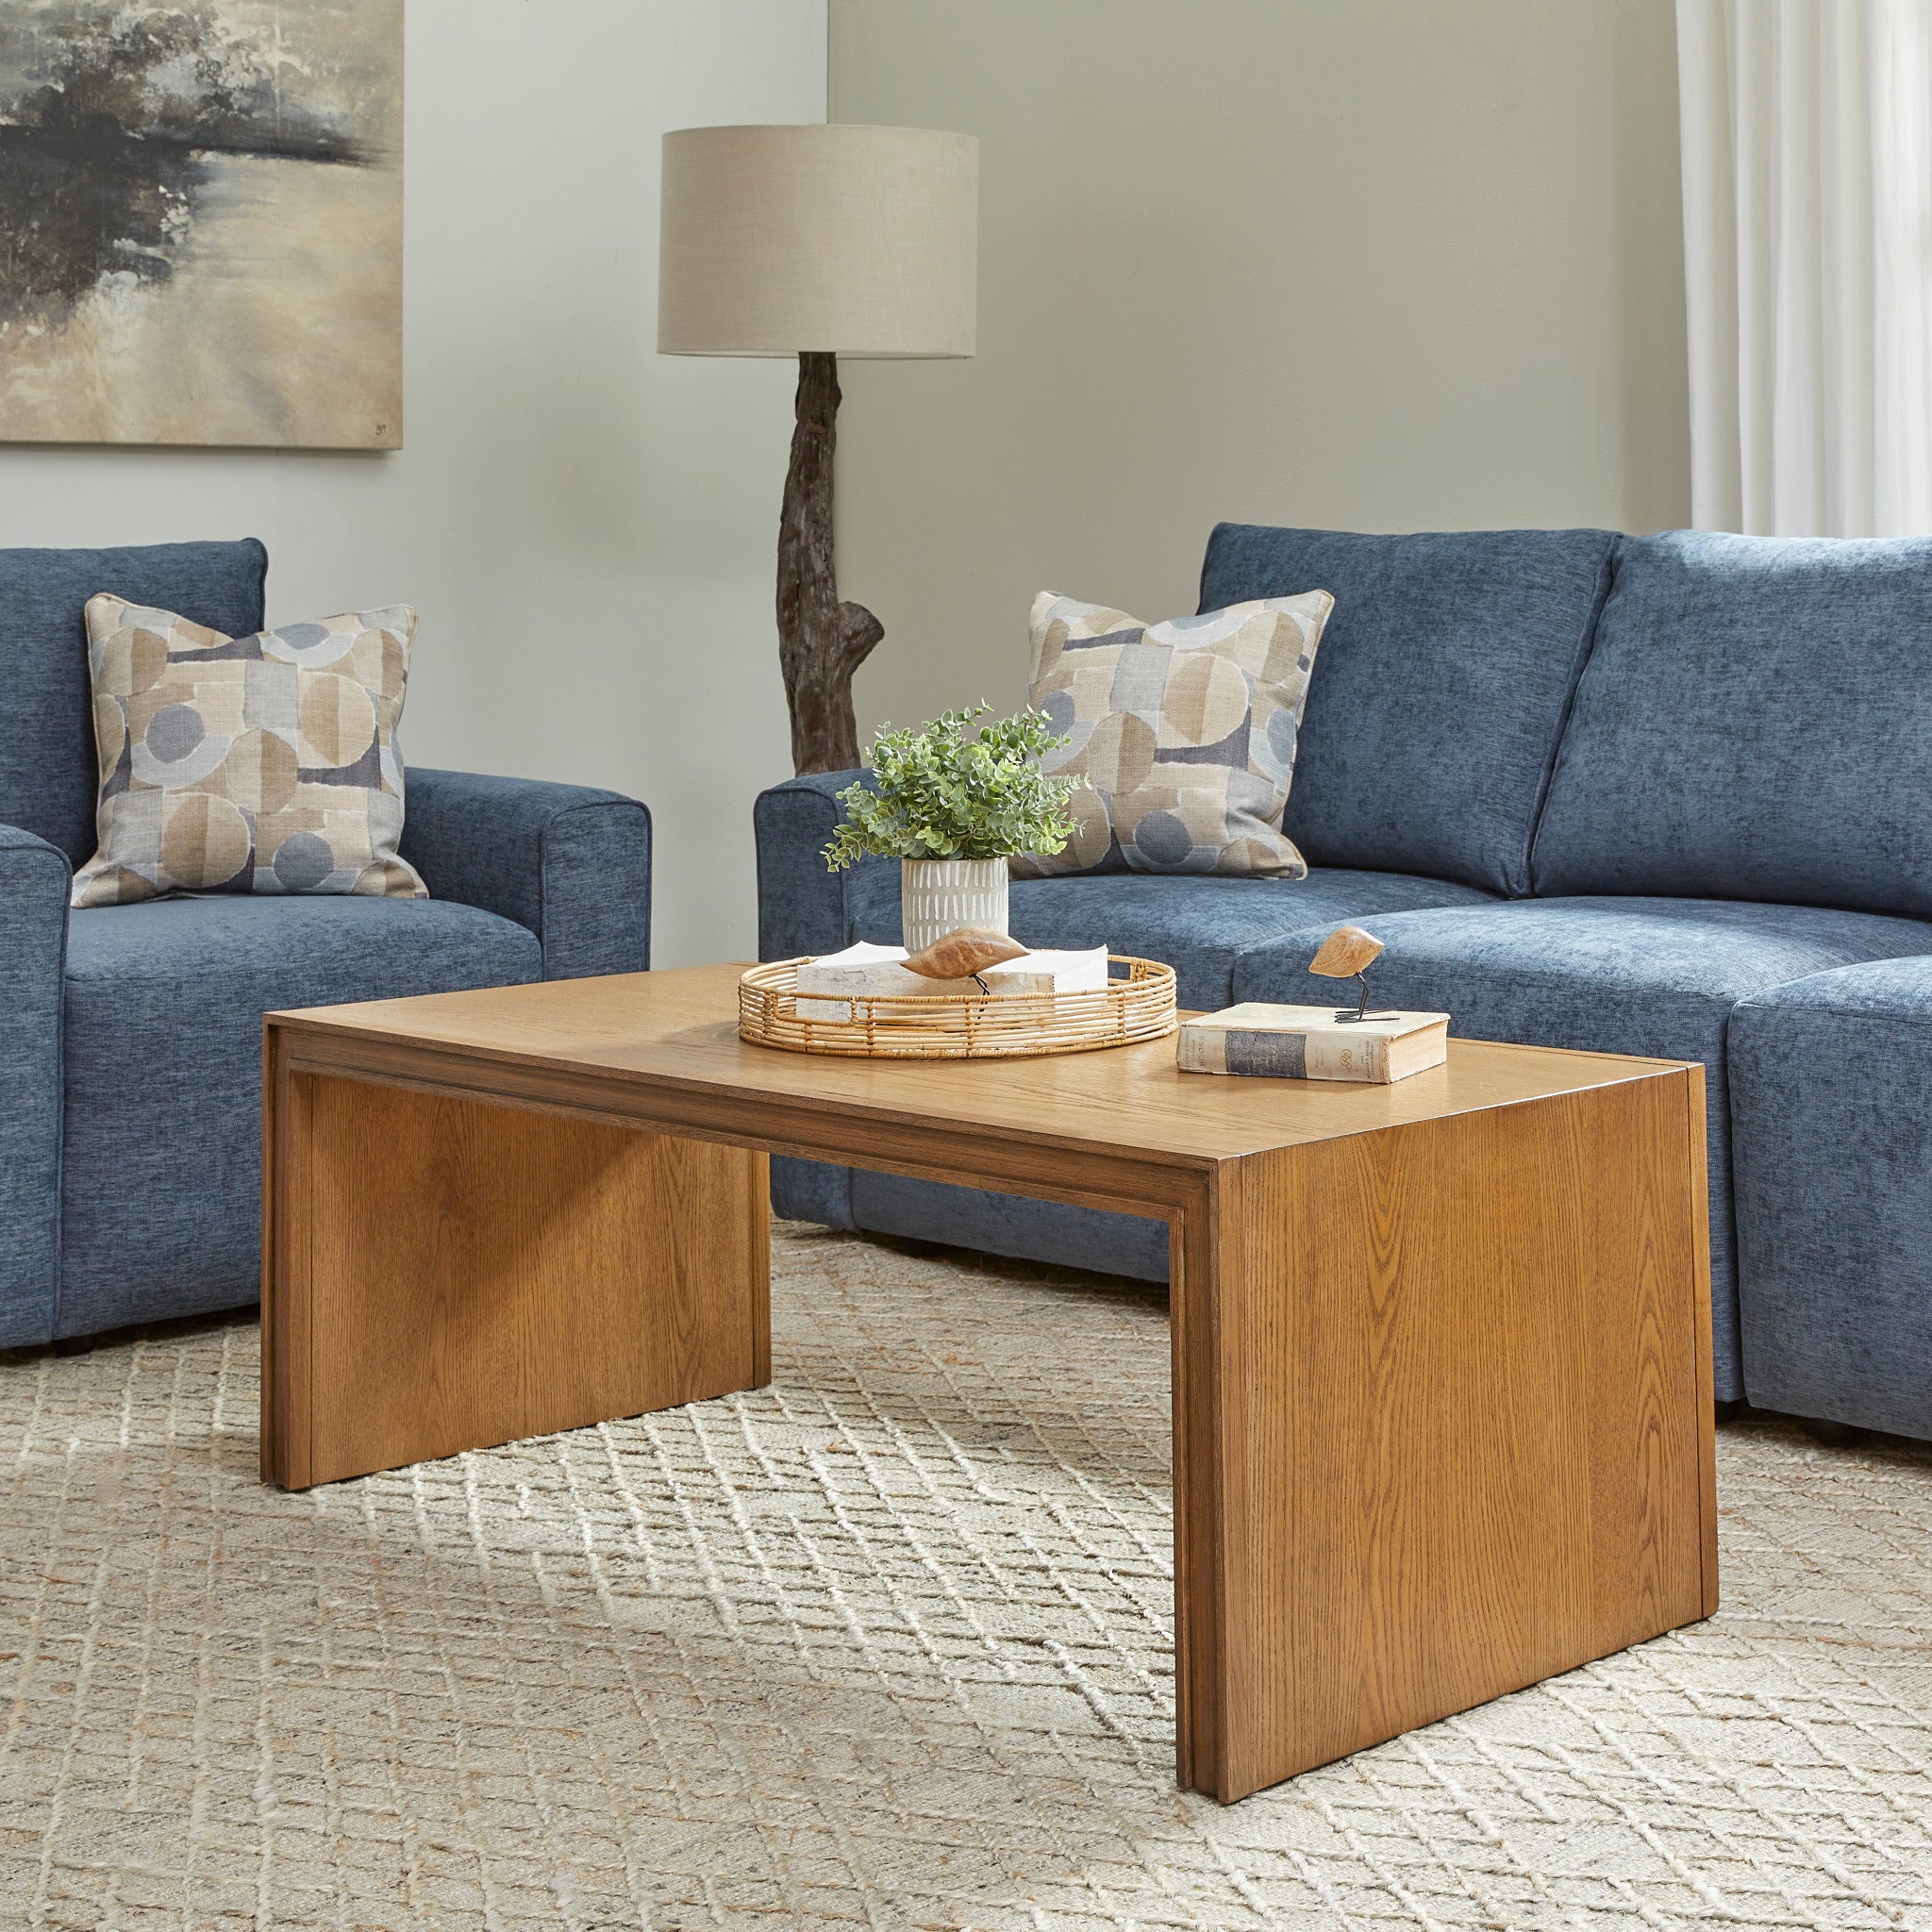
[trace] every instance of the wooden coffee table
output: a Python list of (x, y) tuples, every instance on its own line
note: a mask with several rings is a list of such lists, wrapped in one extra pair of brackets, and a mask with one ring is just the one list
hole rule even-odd
[(1717, 1606), (1703, 1069), (1672, 1062), (1452, 1041), (1448, 1064), (1389, 1088), (1181, 1075), (1172, 1041), (1036, 1060), (882, 1063), (790, 1056), (737, 1040), (734, 966), (526, 986), (275, 1015), (266, 1023), (262, 1472), (291, 1490), (762, 1385), (770, 1378), (767, 1156), (785, 1153), (1163, 1218), (1171, 1225), (1179, 1781), (1226, 1800), (1707, 1615)]

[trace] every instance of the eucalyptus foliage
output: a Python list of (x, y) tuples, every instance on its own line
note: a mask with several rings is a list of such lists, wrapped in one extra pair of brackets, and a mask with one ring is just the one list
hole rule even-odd
[(824, 854), (830, 871), (840, 871), (866, 856), (918, 859), (986, 859), (1061, 850), (1074, 828), (1064, 808), (1083, 778), (1048, 776), (1040, 770), (1040, 756), (1068, 743), (1036, 709), (972, 727), (992, 708), (983, 703), (972, 708), (946, 712), (919, 731), (887, 728), (876, 735), (870, 754), (875, 784), (856, 783), (837, 795), (846, 816)]

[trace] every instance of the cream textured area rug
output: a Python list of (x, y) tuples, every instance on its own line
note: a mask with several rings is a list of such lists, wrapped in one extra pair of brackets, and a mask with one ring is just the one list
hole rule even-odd
[(1161, 1296), (781, 1229), (774, 1257), (775, 1381), (769, 1391), (288, 1497), (256, 1482), (256, 1331), (241, 1322), (0, 1365), (0, 1926), (925, 1927), (1757, 1926), (1932, 1928), (1932, 1454), (1894, 1445), (1837, 1452), (1760, 1424), (1719, 1432), (1725, 1607), (1714, 1621), (1359, 1756), (1226, 1810), (1173, 1786), (1167, 1328)]

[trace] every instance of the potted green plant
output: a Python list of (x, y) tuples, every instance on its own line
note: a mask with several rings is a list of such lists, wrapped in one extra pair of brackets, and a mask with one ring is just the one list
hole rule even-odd
[(856, 783), (838, 795), (846, 816), (823, 854), (834, 873), (869, 855), (901, 859), (904, 943), (913, 953), (960, 926), (1008, 931), (1008, 858), (1024, 853), (1058, 853), (1074, 830), (1064, 807), (1084, 779), (1049, 776), (1040, 769), (1040, 756), (1070, 742), (1033, 708), (983, 724), (992, 708), (983, 705), (948, 712), (918, 730), (885, 728), (875, 735), (871, 752), (874, 784)]

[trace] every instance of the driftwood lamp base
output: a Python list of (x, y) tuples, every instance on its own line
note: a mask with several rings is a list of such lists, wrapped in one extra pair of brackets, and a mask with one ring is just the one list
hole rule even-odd
[(776, 607), (782, 672), (789, 704), (794, 770), (799, 774), (853, 769), (861, 761), (850, 680), (883, 635), (883, 625), (868, 608), (838, 598), (833, 554), (833, 466), (840, 391), (835, 354), (828, 352), (800, 353), (794, 431), (780, 521)]

